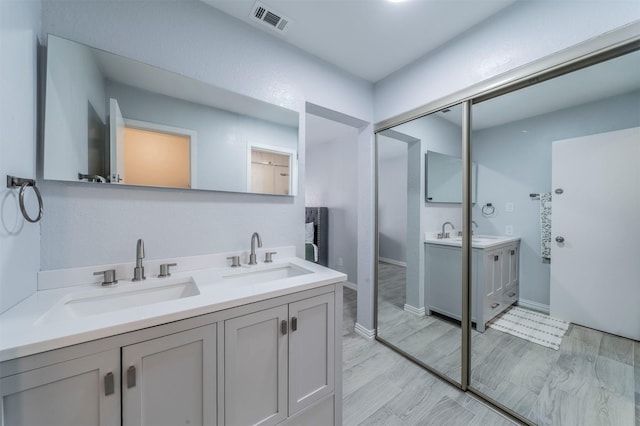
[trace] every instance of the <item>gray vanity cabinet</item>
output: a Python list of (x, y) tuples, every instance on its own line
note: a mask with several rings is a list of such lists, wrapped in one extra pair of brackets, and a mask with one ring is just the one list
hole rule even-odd
[[(472, 284), (471, 294), (472, 320), (476, 325), (476, 331), (484, 332), (486, 323), (517, 301), (519, 296), (519, 240), (488, 248), (472, 248), (472, 266), (470, 272)], [(427, 314), (436, 312), (461, 321), (462, 290), (461, 247), (435, 243), (425, 243), (425, 277)]]
[(150, 327), (10, 360), (0, 363), (0, 425), (62, 425), (69, 426), (164, 425), (285, 425), (341, 425), (341, 406), (340, 369), (340, 327), (342, 290), (339, 284), (332, 285), (294, 293)]
[[(330, 293), (305, 299), (281, 306), (245, 315), (225, 321), (225, 425), (275, 425), (309, 407), (334, 392), (335, 370), (335, 357), (334, 294)], [(315, 424), (334, 424), (333, 409), (329, 409), (325, 419), (314, 418)]]
[(217, 424), (216, 367), (217, 363), (216, 346), (216, 324), (212, 324), (127, 346), (122, 348), (122, 415), (123, 425), (211, 425)]
[(72, 359), (8, 376), (0, 379), (0, 395), (2, 399), (0, 407), (0, 425), (17, 425), (43, 426), (48, 425), (83, 426), (88, 425), (115, 426), (120, 424), (120, 349), (114, 349), (83, 357)]

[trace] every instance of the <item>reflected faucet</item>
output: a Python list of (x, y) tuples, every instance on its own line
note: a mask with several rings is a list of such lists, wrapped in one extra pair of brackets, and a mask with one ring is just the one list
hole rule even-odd
[[(478, 224), (474, 221), (472, 219), (472, 226), (471, 235), (475, 234), (474, 233), (474, 229), (476, 228), (478, 228)], [(475, 228), (474, 227), (475, 225)]]
[(255, 249), (255, 244), (257, 238), (258, 246), (260, 249), (262, 246), (262, 241), (260, 235), (256, 232), (254, 232), (251, 238), (251, 250), (249, 258), (249, 265), (256, 265), (257, 263)]
[(136, 255), (136, 266), (134, 269), (134, 276), (132, 281), (140, 281), (146, 279), (144, 272), (144, 268), (142, 262), (143, 258), (145, 257), (144, 252), (144, 243), (142, 239), (137, 240)]
[(449, 233), (445, 233), (445, 229), (446, 225), (450, 225), (452, 230), (453, 228), (454, 230), (454, 226), (451, 222), (447, 221), (448, 222), (443, 223), (442, 227), (442, 231), (439, 235), (438, 233), (438, 239), (442, 239), (447, 238), (449, 237)]

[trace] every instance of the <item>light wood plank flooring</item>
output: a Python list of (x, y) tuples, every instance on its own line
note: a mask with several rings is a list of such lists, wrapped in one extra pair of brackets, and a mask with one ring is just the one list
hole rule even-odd
[(467, 394), (440, 380), (420, 367), (378, 342), (365, 339), (354, 332), (356, 313), (356, 292), (345, 287), (344, 291), (343, 332), (343, 368), (344, 410), (343, 418), (345, 426), (368, 425), (400, 426), (407, 425), (478, 425), (513, 425), (513, 423)]
[[(640, 342), (627, 339), (572, 324), (564, 338), (559, 351), (544, 347), (490, 328), (483, 333), (472, 331), (472, 387), (495, 399), (539, 425), (640, 425)], [(456, 380), (460, 381), (460, 326), (455, 322), (434, 316), (420, 317), (403, 311), (404, 301), (405, 268), (381, 262), (379, 272), (379, 336)]]

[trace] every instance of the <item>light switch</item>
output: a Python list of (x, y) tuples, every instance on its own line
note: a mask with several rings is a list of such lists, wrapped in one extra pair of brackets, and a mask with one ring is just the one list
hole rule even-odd
[(513, 235), (513, 226), (511, 225), (507, 225), (505, 228), (505, 234), (508, 235)]

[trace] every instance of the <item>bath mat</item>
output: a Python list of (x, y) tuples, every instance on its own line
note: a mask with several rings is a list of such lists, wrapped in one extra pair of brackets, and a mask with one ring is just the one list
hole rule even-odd
[(488, 327), (498, 330), (540, 345), (557, 350), (559, 349), (562, 339), (570, 324), (569, 322), (551, 317), (547, 315), (525, 309), (518, 307), (512, 307), (488, 323)]

